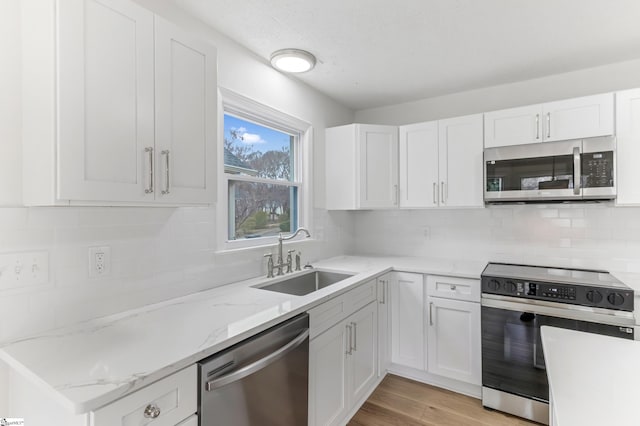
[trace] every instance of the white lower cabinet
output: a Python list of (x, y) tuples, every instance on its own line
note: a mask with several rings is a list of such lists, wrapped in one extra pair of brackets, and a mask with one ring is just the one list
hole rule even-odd
[(390, 370), (395, 373), (479, 397), (481, 381), (480, 292), (480, 282), (476, 279), (397, 272), (389, 273), (392, 362)]
[(194, 415), (182, 422), (175, 426), (198, 426), (198, 416), (194, 414)]
[(377, 353), (378, 349), (377, 334), (377, 303), (373, 302), (325, 331), (310, 342), (309, 389), (309, 424), (321, 426), (342, 424), (353, 407), (369, 394), (377, 379)]
[(391, 329), (391, 357), (393, 363), (417, 369), (424, 370), (424, 321), (423, 317), (424, 307), (424, 289), (423, 274), (395, 272), (390, 275)]
[(191, 366), (94, 411), (90, 414), (91, 426), (130, 426), (145, 425), (151, 423), (155, 426), (189, 426), (197, 424), (197, 417), (193, 416), (197, 410), (197, 396), (198, 392), (197, 379), (197, 364)]
[(428, 372), (450, 378), (477, 385), (481, 385), (480, 318), (480, 304), (472, 302), (453, 300), (429, 296), (427, 299), (429, 312), (428, 317), (427, 358)]
[(391, 344), (390, 315), (391, 311), (390, 298), (390, 281), (393, 273), (390, 273), (378, 278), (377, 281), (378, 319), (378, 377), (383, 377), (391, 363)]

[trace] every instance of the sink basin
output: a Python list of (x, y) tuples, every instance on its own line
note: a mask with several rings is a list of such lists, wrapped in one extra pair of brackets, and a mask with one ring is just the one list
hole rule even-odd
[(353, 276), (353, 274), (331, 272), (314, 270), (304, 274), (295, 276), (272, 284), (254, 286), (254, 288), (300, 296), (305, 295), (334, 284)]

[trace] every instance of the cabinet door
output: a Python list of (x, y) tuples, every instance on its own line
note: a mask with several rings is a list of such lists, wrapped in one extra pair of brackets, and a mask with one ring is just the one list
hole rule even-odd
[(483, 207), (483, 201), (483, 121), (482, 113), (439, 121), (439, 137), (440, 205), (452, 207)]
[(428, 372), (477, 385), (481, 385), (480, 307), (479, 303), (468, 302), (430, 297), (428, 297)]
[(148, 180), (149, 165), (145, 150), (154, 146), (154, 67), (153, 14), (132, 2), (124, 0), (70, 0), (58, 2), (59, 31), (58, 35), (59, 55), (58, 65), (59, 127), (58, 141), (59, 153), (57, 198), (71, 200), (130, 201), (153, 200), (153, 193), (145, 193), (145, 187), (151, 184)]
[(632, 205), (640, 203), (640, 169), (637, 162), (640, 157), (640, 89), (634, 89), (616, 93), (616, 125), (617, 147), (617, 183), (618, 189), (616, 202), (620, 205)]
[(156, 142), (155, 146), (156, 168), (156, 199), (168, 202), (191, 203), (213, 203), (215, 198), (216, 143), (217, 137), (217, 83), (216, 49), (207, 43), (192, 37), (179, 28), (159, 17), (155, 18), (155, 35)]
[(349, 337), (347, 331), (347, 324), (343, 322), (331, 328), (310, 342), (309, 387), (309, 425), (322, 426), (336, 424), (345, 416), (348, 408), (347, 394), (345, 388), (347, 381), (346, 359), (349, 348)]
[(194, 415), (185, 420), (177, 425), (175, 426), (198, 426), (198, 416), (194, 414)]
[(438, 123), (437, 121), (399, 127), (399, 189), (400, 207), (417, 208), (437, 207), (439, 198), (438, 185), (439, 167), (438, 156)]
[(383, 208), (396, 207), (398, 203), (398, 144), (397, 127), (389, 126), (359, 125), (358, 129), (360, 165), (360, 178), (359, 182), (360, 208)]
[(389, 274), (388, 274), (377, 279), (378, 311), (378, 377), (384, 376), (391, 362), (390, 327), (390, 313)]
[(612, 93), (576, 98), (543, 104), (544, 128), (543, 137), (544, 141), (549, 141), (573, 139), (609, 135), (614, 134), (614, 102)]
[(377, 378), (378, 343), (377, 340), (377, 303), (374, 302), (351, 316), (348, 320), (352, 328), (352, 348), (350, 356), (348, 358), (348, 378), (349, 376), (348, 396), (349, 406), (351, 407), (362, 399), (372, 388)]
[(542, 104), (533, 105), (496, 111), (491, 112), (484, 114), (484, 148), (526, 144), (539, 142), (543, 141), (542, 130), (543, 132), (542, 123), (543, 118), (542, 113)]
[(392, 362), (401, 365), (424, 370), (424, 322), (423, 318), (424, 310), (424, 286), (422, 274), (402, 273), (393, 273), (390, 284), (391, 318)]

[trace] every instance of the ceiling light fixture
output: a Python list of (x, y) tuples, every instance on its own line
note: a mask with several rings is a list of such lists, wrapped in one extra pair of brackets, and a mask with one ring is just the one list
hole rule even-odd
[(314, 55), (304, 50), (288, 48), (290, 49), (282, 49), (274, 52), (271, 56), (271, 63), (273, 67), (281, 71), (291, 73), (302, 73), (313, 69), (316, 63), (316, 59)]

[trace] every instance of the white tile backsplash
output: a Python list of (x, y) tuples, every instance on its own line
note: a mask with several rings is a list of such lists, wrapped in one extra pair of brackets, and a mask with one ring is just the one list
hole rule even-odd
[[(597, 268), (624, 273), (636, 273), (640, 271), (640, 207), (615, 207), (610, 203), (594, 203), (590, 204), (556, 204), (502, 205), (476, 209), (392, 211), (371, 211), (354, 213), (354, 242), (350, 252), (360, 254), (421, 256), (437, 258), (511, 262), (589, 268)], [(428, 238), (424, 236), (424, 227), (429, 227)]]
[[(262, 253), (275, 250), (273, 246), (225, 253), (217, 251), (215, 208), (190, 207), (184, 208), (66, 207), (0, 208), (0, 253), (23, 251), (48, 251), (50, 283), (36, 288), (0, 289), (0, 310), (4, 319), (0, 323), (0, 342), (57, 327), (106, 315), (264, 274), (265, 270)], [(313, 212), (315, 223), (311, 230), (315, 240), (288, 244), (302, 250), (303, 263), (342, 254), (351, 247), (352, 216), (344, 212), (327, 212), (319, 208)], [(88, 247), (105, 244), (111, 248), (111, 273), (108, 277), (88, 278)]]

